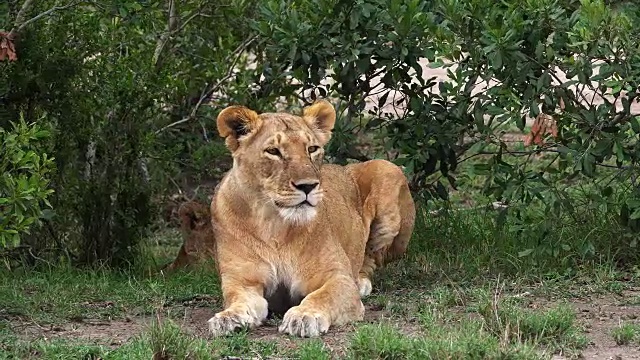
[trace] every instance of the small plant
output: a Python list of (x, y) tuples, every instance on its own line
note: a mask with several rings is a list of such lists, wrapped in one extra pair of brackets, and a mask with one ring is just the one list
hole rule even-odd
[(13, 128), (10, 132), (0, 127), (0, 248), (18, 246), (23, 235), (30, 233), (30, 229), (42, 219), (49, 217), (52, 213), (48, 208), (52, 208), (47, 198), (54, 192), (49, 187), (49, 176), (54, 168), (53, 159), (43, 151), (44, 143), (50, 136), (49, 132), (37, 124), (27, 124), (21, 115), (19, 123), (12, 123)]
[(640, 342), (640, 325), (635, 324), (631, 324), (625, 323), (614, 329), (611, 333), (617, 345), (629, 345), (631, 342), (636, 341)]
[(458, 305), (459, 300), (455, 291), (446, 287), (439, 287), (434, 290), (434, 294), (437, 307), (444, 309)]
[(403, 359), (410, 358), (414, 345), (412, 339), (408, 338), (402, 334), (396, 329), (386, 324), (379, 324), (377, 325), (366, 325), (359, 328), (352, 338), (351, 349), (352, 355), (354, 359)]
[(161, 323), (158, 318), (158, 321), (153, 323), (149, 332), (150, 344), (152, 348), (154, 359), (165, 359), (177, 357), (183, 358), (188, 349), (190, 341), (182, 333), (179, 327), (176, 326), (172, 323)]
[(331, 357), (324, 345), (322, 341), (316, 340), (309, 340), (302, 343), (295, 354), (295, 358), (302, 360), (327, 360), (331, 358)]
[(483, 318), (488, 330), (498, 337), (505, 343), (524, 343), (545, 345), (554, 349), (571, 348), (583, 348), (588, 342), (575, 325), (575, 313), (567, 306), (560, 305), (541, 312), (528, 311), (502, 299), (495, 299), (479, 307), (479, 313)]

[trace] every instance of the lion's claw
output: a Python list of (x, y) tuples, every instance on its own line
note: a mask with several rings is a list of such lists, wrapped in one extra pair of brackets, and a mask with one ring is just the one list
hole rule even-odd
[(294, 306), (285, 313), (282, 324), (279, 327), (279, 332), (302, 337), (316, 337), (327, 332), (330, 326), (330, 322), (327, 316), (319, 312), (301, 307), (302, 306)]

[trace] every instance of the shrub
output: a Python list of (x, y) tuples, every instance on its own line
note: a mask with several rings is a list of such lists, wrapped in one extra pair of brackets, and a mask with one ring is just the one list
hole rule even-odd
[[(380, 141), (366, 157), (387, 157), (404, 167), (411, 180), (413, 190), (433, 198), (448, 199), (448, 188), (455, 188), (459, 176), (481, 177), (483, 194), (509, 204), (509, 213), (521, 221), (513, 231), (531, 230), (543, 234), (548, 223), (527, 221), (521, 214), (534, 203), (541, 203), (545, 219), (555, 219), (579, 210), (609, 212), (614, 208), (621, 223), (630, 227), (627, 246), (636, 246), (640, 222), (640, 187), (637, 176), (640, 165), (640, 120), (637, 108), (640, 91), (640, 39), (635, 34), (639, 8), (631, 2), (611, 4), (598, 0), (533, 0), (521, 1), (459, 0), (417, 1), (363, 0), (352, 2), (333, 0), (296, 2), (296, 6), (288, 6), (286, 1), (270, 0), (261, 4), (261, 16), (255, 26), (263, 39), (268, 64), (301, 83), (298, 90), (304, 102), (325, 95), (338, 97), (344, 104), (343, 122), (347, 124), (335, 137), (330, 149), (336, 157), (362, 159), (353, 140), (375, 133)], [(534, 128), (546, 128), (548, 132), (534, 136), (530, 147), (513, 147), (500, 135), (508, 129), (519, 129), (523, 134), (534, 119)], [(423, 66), (439, 67), (446, 71), (449, 79), (423, 78)], [(580, 180), (589, 187), (579, 203), (574, 186)], [(571, 216), (577, 226), (581, 226), (580, 216)], [(474, 159), (462, 172), (455, 170)], [(505, 211), (497, 219), (503, 224)]]

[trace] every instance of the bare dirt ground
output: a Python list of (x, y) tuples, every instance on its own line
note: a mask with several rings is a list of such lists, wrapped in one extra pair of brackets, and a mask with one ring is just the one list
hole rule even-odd
[[(636, 302), (629, 303), (631, 299), (640, 299), (640, 288), (635, 288), (618, 295), (605, 295), (589, 298), (579, 298), (568, 301), (576, 313), (579, 323), (589, 340), (589, 345), (581, 353), (579, 358), (605, 360), (640, 359), (640, 345), (618, 345), (610, 333), (623, 322), (640, 324), (640, 305)], [(157, 318), (155, 315), (129, 317), (107, 321), (83, 320), (52, 325), (44, 327), (28, 321), (14, 321), (12, 325), (17, 335), (24, 340), (33, 340), (37, 339), (50, 340), (54, 339), (75, 340), (90, 344), (97, 344), (115, 348), (130, 340), (148, 329)], [(215, 308), (185, 301), (185, 305), (174, 306), (158, 313), (172, 313), (171, 318), (188, 333), (201, 338), (208, 338), (207, 327), (207, 320), (215, 314)], [(408, 336), (421, 333), (420, 326), (409, 321), (402, 321), (387, 311), (368, 304), (364, 322), (371, 323), (390, 321)], [(354, 326), (350, 325), (331, 329), (321, 340), (331, 352), (334, 358), (340, 358), (345, 355)], [(277, 333), (277, 321), (269, 320), (265, 325), (248, 333), (250, 339), (275, 341), (280, 349), (292, 349), (298, 346), (297, 341)], [(545, 309), (557, 304), (561, 301), (537, 298), (531, 298), (527, 303), (528, 307), (534, 309)], [(553, 355), (552, 360), (564, 360), (569, 358), (562, 355)]]
[[(624, 292), (621, 296), (610, 295), (596, 298), (575, 300), (572, 301), (572, 306), (576, 312), (579, 320), (584, 329), (590, 341), (589, 346), (582, 353), (583, 359), (640, 359), (640, 345), (617, 345), (610, 332), (623, 322), (640, 324), (640, 307), (637, 303), (633, 305), (627, 305), (629, 299), (637, 299), (640, 294), (640, 288)], [(563, 357), (556, 357), (557, 360), (564, 359)]]

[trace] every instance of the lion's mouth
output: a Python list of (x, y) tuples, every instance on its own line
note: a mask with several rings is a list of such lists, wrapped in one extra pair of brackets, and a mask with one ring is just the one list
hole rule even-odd
[(288, 208), (295, 209), (307, 207), (315, 207), (307, 200), (305, 200), (297, 204), (292, 205), (286, 204), (279, 202), (275, 202), (275, 204), (279, 207), (284, 208)]

